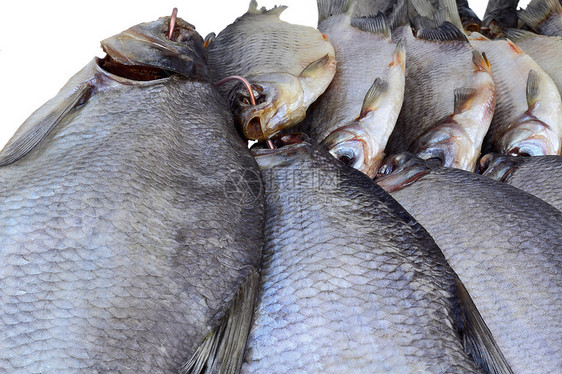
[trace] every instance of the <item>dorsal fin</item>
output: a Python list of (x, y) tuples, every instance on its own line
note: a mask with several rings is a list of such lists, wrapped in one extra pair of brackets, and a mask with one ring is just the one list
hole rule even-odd
[(562, 6), (558, 0), (532, 0), (527, 6), (527, 8), (519, 11), (518, 15), (521, 20), (530, 27), (536, 30), (541, 23), (548, 19), (551, 13), (562, 13)]
[(361, 17), (355, 17), (351, 19), (351, 26), (361, 30), (375, 34), (380, 34), (386, 37), (390, 38), (390, 29), (387, 22), (386, 18), (382, 12), (378, 12), (377, 16)]
[(429, 29), (422, 29), (418, 31), (416, 38), (431, 41), (459, 41), (468, 42), (466, 35), (454, 25), (447, 21), (442, 24), (439, 28)]
[(465, 349), (484, 370), (486, 373), (503, 374), (513, 374), (512, 369), (494, 339), (491, 332), (480, 314), (467, 290), (458, 277), (455, 282), (456, 286), (457, 297), (460, 303), (460, 319), (459, 323)]
[(317, 0), (318, 14), (318, 22), (319, 24), (324, 20), (332, 16), (340, 14), (351, 13), (356, 4), (358, 0)]
[[(18, 131), (5, 147), (0, 152), (0, 166), (5, 166), (17, 161), (26, 155), (51, 133), (56, 126), (74, 109), (88, 100), (94, 90), (94, 85), (89, 82), (84, 82), (69, 95), (65, 97), (61, 97), (57, 96), (47, 103), (29, 118), (21, 127), (23, 132)], [(45, 109), (48, 110), (43, 114), (42, 112), (37, 119), (34, 115)]]
[(256, 0), (251, 0), (249, 6), (247, 13), (250, 14), (274, 15), (275, 15), (279, 17), (286, 8), (287, 10), (287, 6), (275, 6), (271, 9), (267, 10), (264, 6), (258, 9), (258, 5)]
[(504, 31), (504, 34), (507, 38), (516, 43), (521, 40), (523, 40), (529, 37), (537, 36), (538, 35), (529, 31), (519, 29), (509, 28)]

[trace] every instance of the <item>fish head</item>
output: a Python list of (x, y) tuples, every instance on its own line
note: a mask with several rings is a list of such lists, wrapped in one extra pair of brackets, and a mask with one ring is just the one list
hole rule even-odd
[(298, 76), (284, 72), (273, 72), (256, 74), (247, 77), (252, 86), (256, 100), (256, 106), (250, 106), (248, 93), (243, 90), (239, 90), (234, 101), (235, 113), (242, 128), (243, 133), (247, 138), (259, 140), (268, 139), (276, 134), (297, 124), (305, 118), (307, 109), (326, 89), (335, 75), (336, 61), (333, 55), (327, 54), (306, 66)]
[(304, 94), (299, 78), (289, 73), (266, 73), (248, 77), (257, 104), (252, 106), (248, 92), (244, 87), (235, 93), (235, 114), (239, 123), (241, 124), (243, 133), (246, 138), (259, 140), (268, 139), (283, 130), (297, 124), (305, 118), (306, 110), (304, 103)]
[(321, 143), (334, 157), (345, 164), (354, 168), (373, 178), (382, 161), (384, 154), (379, 145), (374, 142), (372, 137), (365, 131), (364, 127), (355, 122), (349, 125), (340, 127), (327, 136)]
[(180, 18), (176, 19), (171, 38), (168, 37), (170, 27), (171, 17), (162, 17), (155, 21), (136, 25), (101, 42), (102, 48), (113, 61), (121, 65), (137, 67), (149, 67), (168, 71), (197, 79), (208, 80), (209, 72), (207, 65), (207, 54), (202, 37), (197, 32), (194, 26)]
[(514, 156), (533, 156), (554, 155), (558, 154), (561, 146), (560, 139), (557, 133), (547, 124), (533, 116), (528, 114), (524, 114), (520, 121), (516, 125), (511, 127), (500, 137), (499, 146), (503, 153)]

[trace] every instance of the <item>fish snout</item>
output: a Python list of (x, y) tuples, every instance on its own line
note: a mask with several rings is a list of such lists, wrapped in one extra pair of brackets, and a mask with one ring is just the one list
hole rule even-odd
[(252, 89), (255, 99), (256, 105), (252, 105), (247, 92), (239, 91), (236, 101), (236, 111), (237, 119), (242, 126), (244, 136), (249, 139), (262, 140), (269, 139), (281, 131), (295, 125), (304, 119), (306, 110), (303, 105), (304, 95), (299, 80), (292, 75), (280, 73), (266, 80), (250, 80)]

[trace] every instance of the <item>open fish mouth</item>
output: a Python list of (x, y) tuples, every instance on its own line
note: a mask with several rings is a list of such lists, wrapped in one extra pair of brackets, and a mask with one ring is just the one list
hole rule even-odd
[(260, 140), (269, 139), (281, 131), (294, 126), (305, 118), (306, 109), (303, 90), (298, 78), (288, 73), (271, 73), (248, 78), (255, 96), (256, 106), (250, 104), (248, 96), (248, 92), (244, 89), (237, 92), (235, 113), (238, 121), (241, 125), (244, 136), (249, 139)]
[[(176, 19), (169, 39), (169, 33), (171, 17), (163, 17), (153, 22), (139, 24), (128, 29), (101, 42), (102, 49), (106, 52), (111, 63), (105, 63), (104, 68), (117, 75), (129, 72), (134, 73), (139, 70), (145, 71), (149, 68), (162, 70), (171, 74), (175, 73), (199, 79), (208, 80), (209, 72), (206, 64), (207, 56), (206, 51), (203, 46), (204, 41), (196, 31), (194, 26), (180, 18)], [(142, 73), (139, 80), (148, 80), (142, 78)]]

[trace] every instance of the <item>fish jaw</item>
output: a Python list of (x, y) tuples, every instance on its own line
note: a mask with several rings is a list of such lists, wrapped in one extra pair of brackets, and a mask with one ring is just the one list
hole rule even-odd
[(517, 167), (519, 163), (512, 157), (493, 153), (489, 153), (481, 158), (479, 161), (479, 170), (480, 174), (502, 182), (506, 182)]
[(410, 185), (431, 171), (431, 167), (423, 160), (408, 152), (405, 152), (393, 155), (386, 157), (383, 164), (380, 169), (380, 172), (375, 179), (375, 182), (384, 189), (387, 193), (398, 191)]
[(289, 128), (303, 120), (306, 114), (305, 97), (299, 79), (290, 73), (268, 73), (247, 77), (256, 95), (256, 105), (250, 105), (247, 99), (247, 94), (244, 89), (238, 92), (235, 112), (238, 122), (241, 124), (244, 136), (249, 139), (261, 140), (268, 139), (283, 130)]
[(170, 17), (163, 17), (153, 22), (139, 24), (128, 29), (101, 42), (102, 49), (114, 60), (120, 64), (130, 66), (147, 66), (171, 71), (186, 76), (208, 81), (209, 71), (206, 64), (207, 56), (202, 37), (195, 31), (195, 27), (182, 19), (177, 17), (172, 39), (168, 39)]

